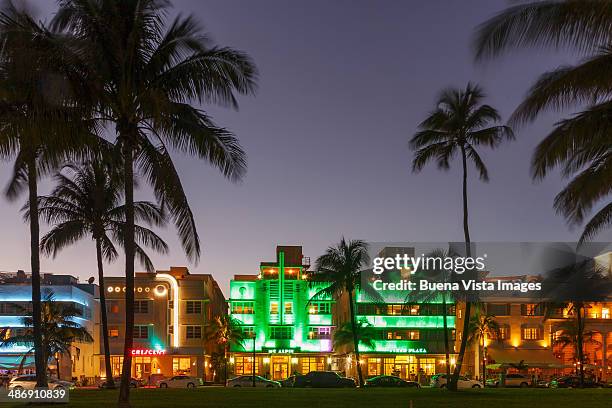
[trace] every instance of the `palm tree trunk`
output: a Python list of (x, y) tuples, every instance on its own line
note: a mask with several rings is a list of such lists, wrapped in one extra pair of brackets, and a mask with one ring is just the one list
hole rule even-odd
[[(134, 184), (133, 161), (133, 151), (129, 140), (124, 137), (122, 151), (124, 166), (125, 211), (126, 216), (125, 220), (126, 224), (124, 237), (126, 290), (125, 291), (125, 337), (123, 355), (124, 353), (123, 361), (118, 405), (121, 407), (129, 407), (129, 387), (131, 375), (131, 350), (133, 346), (134, 322), (134, 262), (135, 248), (134, 237), (135, 233), (134, 220)], [(178, 308), (178, 303), (173, 306)], [(122, 136), (130, 136), (126, 134)]]
[[(466, 348), (469, 329), (469, 323), (471, 311), (471, 302), (466, 298), (465, 305), (464, 318), (461, 343), (456, 365), (453, 373), (453, 377), (449, 385), (449, 389), (455, 391), (457, 390), (457, 383), (461, 370)], [(467, 177), (467, 163), (465, 147), (462, 144), (461, 148), (463, 172), (463, 183), (462, 187), (463, 201), (463, 223), (466, 257), (471, 257), (470, 239), (468, 217)]]
[(228, 352), (228, 347), (227, 342), (226, 345), (224, 347), (224, 386), (227, 386), (228, 372), (228, 356), (227, 358)]
[(582, 311), (582, 307), (581, 303), (577, 303), (577, 323), (578, 327), (577, 340), (578, 358), (579, 364), (580, 388), (584, 388), (584, 361), (583, 338), (583, 326)]
[(27, 168), (28, 176), (29, 202), (30, 224), (31, 277), (33, 332), (35, 355), (36, 379), (37, 387), (47, 387), (47, 377), (46, 375), (47, 363), (44, 358), (42, 335), (41, 316), (42, 311), (41, 296), (40, 262), (39, 249), (39, 240), (40, 230), (38, 212), (37, 183), (37, 176), (36, 157), (32, 152), (28, 158)]
[(445, 356), (446, 368), (446, 374), (447, 382), (450, 378), (450, 362), (449, 341), (447, 319), (446, 295), (443, 291), (442, 295), (443, 319), (444, 341)]
[(356, 323), (355, 318), (355, 314), (353, 298), (353, 291), (349, 289), (348, 291), (350, 314), (352, 331), (353, 339), (353, 343), (355, 352), (356, 364), (357, 371), (359, 384), (360, 388), (364, 386), (363, 376), (360, 361), (360, 356), (358, 346), (359, 341), (358, 340)]
[(485, 344), (485, 338), (483, 333), (482, 338), (482, 375), (483, 387), (486, 383), (486, 363)]
[(108, 331), (107, 311), (106, 306), (104, 278), (103, 264), (101, 242), (99, 238), (96, 238), (96, 249), (98, 273), (98, 279), (100, 291), (100, 304), (103, 341), (105, 365), (106, 377), (106, 382), (105, 386), (108, 388), (115, 388), (110, 358), (110, 353)]
[(55, 357), (57, 372), (57, 379), (59, 380), (61, 379), (60, 372), (60, 361), (59, 357)]

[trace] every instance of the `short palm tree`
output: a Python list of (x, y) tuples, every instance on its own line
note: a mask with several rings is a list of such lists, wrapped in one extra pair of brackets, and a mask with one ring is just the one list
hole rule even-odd
[(333, 333), (333, 347), (336, 349), (346, 346), (350, 346), (356, 354), (356, 364), (360, 364), (358, 350), (354, 348), (355, 346), (354, 339), (356, 336), (358, 346), (362, 346), (367, 349), (371, 350), (375, 350), (376, 328), (365, 320), (359, 320), (354, 326), (356, 330), (354, 332), (352, 322), (345, 322), (335, 329)]
[(553, 334), (552, 346), (557, 346), (561, 351), (568, 347), (573, 348), (574, 352), (575, 360), (578, 364), (576, 367), (576, 372), (579, 376), (583, 376), (584, 367), (583, 366), (586, 362), (584, 356), (584, 345), (589, 344), (600, 345), (600, 342), (595, 339), (595, 332), (590, 330), (585, 330), (584, 324), (584, 320), (580, 320), (576, 318), (572, 318), (571, 320), (560, 323), (555, 329), (556, 330)]
[[(491, 125), (501, 119), (497, 110), (490, 106), (482, 103), (484, 96), (483, 89), (469, 82), (465, 90), (449, 88), (442, 91), (437, 100), (436, 107), (424, 121), (419, 125), (419, 129), (410, 141), (410, 146), (415, 152), (413, 163), (413, 172), (420, 172), (428, 162), (434, 161), (441, 170), (449, 170), (451, 161), (459, 154), (462, 164), (463, 226), (466, 256), (471, 256), (469, 225), (468, 220), (468, 195), (467, 190), (468, 168), (468, 160), (473, 163), (481, 180), (488, 181), (488, 171), (476, 148), (481, 146), (496, 148), (504, 141), (515, 139), (511, 127), (500, 125)], [(466, 348), (471, 307), (468, 300), (465, 306), (465, 316), (459, 353), (453, 376), (448, 386), (452, 390), (456, 390), (457, 382)]]
[(249, 338), (242, 328), (242, 323), (238, 320), (228, 315), (222, 315), (218, 316), (215, 316), (211, 325), (207, 327), (207, 332), (206, 334), (207, 340), (223, 347), (224, 352), (224, 356), (223, 360), (224, 364), (224, 380), (227, 380), (228, 376), (228, 371), (227, 356), (229, 349), (232, 345), (243, 347), (246, 340)]
[[(50, 195), (38, 197), (39, 216), (54, 227), (41, 240), (41, 252), (55, 257), (59, 251), (86, 237), (90, 237), (95, 242), (99, 287), (104, 289), (104, 260), (111, 263), (117, 259), (118, 255), (115, 243), (123, 245), (125, 227), (125, 207), (122, 202), (121, 176), (116, 172), (114, 163), (98, 160), (80, 164), (69, 164), (64, 167), (64, 173), (60, 172), (55, 175), (56, 186)], [(135, 229), (137, 242), (135, 246), (137, 256), (148, 271), (154, 271), (153, 265), (141, 244), (163, 254), (169, 252), (166, 243), (150, 229), (136, 224)], [(152, 202), (138, 201), (134, 203), (136, 221), (156, 226), (164, 225), (165, 219), (162, 210)], [(105, 291), (101, 289), (100, 294), (101, 316), (107, 384), (108, 388), (114, 388), (110, 358)], [(73, 173), (66, 176), (65, 172)]]
[(564, 215), (570, 225), (582, 224), (593, 207), (603, 202), (602, 208), (587, 221), (579, 241), (587, 241), (612, 224), (612, 202), (606, 200), (612, 191), (612, 145), (610, 137), (612, 127), (608, 118), (612, 102), (609, 93), (612, 77), (609, 66), (612, 55), (612, 2), (608, 0), (565, 1), (536, 1), (512, 6), (479, 26), (475, 45), (477, 57), (481, 59), (494, 57), (514, 48), (535, 47), (556, 49), (564, 46), (589, 56), (576, 65), (564, 66), (542, 74), (512, 116), (511, 120), (518, 123), (534, 120), (539, 114), (547, 110), (561, 110), (573, 106), (583, 107), (579, 113), (556, 124), (554, 128), (537, 146), (532, 161), (532, 171), (534, 179), (543, 179), (554, 167), (561, 167), (564, 176), (573, 178), (556, 197), (554, 203), (555, 210)]
[(369, 265), (370, 261), (367, 244), (361, 240), (352, 240), (347, 242), (343, 237), (337, 245), (329, 247), (324, 255), (320, 256), (316, 262), (315, 271), (310, 274), (310, 278), (314, 281), (324, 281), (329, 282), (328, 286), (314, 294), (310, 301), (321, 298), (338, 297), (346, 291), (348, 301), (352, 328), (353, 346), (355, 351), (357, 372), (360, 386), (364, 385), (362, 371), (360, 363), (357, 330), (358, 322), (356, 321), (355, 298), (359, 290), (363, 294), (379, 301), (381, 296), (369, 285), (361, 285), (361, 271)]
[(209, 102), (237, 107), (236, 95), (254, 93), (257, 71), (247, 54), (228, 48), (214, 45), (194, 18), (178, 15), (171, 23), (167, 21), (169, 2), (157, 0), (62, 0), (53, 26), (77, 37), (76, 45), (81, 47), (96, 109), (95, 117), (114, 126), (116, 143), (122, 154), (126, 214), (125, 245), (126, 306), (124, 355), (119, 405), (129, 406), (129, 378), (132, 360), (129, 351), (133, 345), (134, 310), (133, 306), (135, 240), (134, 173), (141, 173), (152, 187), (156, 196), (168, 209), (170, 218), (176, 223), (181, 242), (188, 257), (197, 262), (201, 251), (194, 218), (170, 153), (172, 150), (193, 155), (212, 164), (231, 180), (240, 180), (246, 169), (245, 154), (234, 135), (226, 129), (216, 126), (208, 115), (195, 104)]
[(468, 340), (468, 342), (474, 344), (478, 347), (481, 347), (482, 375), (483, 384), (486, 384), (486, 357), (485, 352), (487, 339), (499, 341), (501, 336), (500, 333), (500, 326), (493, 315), (486, 314), (478, 310), (477, 313), (470, 317)]
[[(87, 125), (82, 121), (83, 113), (73, 102), (72, 95), (76, 94), (73, 80), (77, 70), (66, 63), (71, 56), (65, 37), (58, 35), (25, 11), (17, 9), (12, 2), (4, 2), (0, 17), (0, 159), (14, 160), (14, 170), (6, 190), (8, 200), (16, 200), (26, 190), (30, 212), (37, 214), (38, 179), (54, 169), (71, 153), (82, 153), (81, 134), (88, 134)], [(46, 363), (43, 359), (42, 337), (40, 316), (41, 311), (40, 267), (39, 244), (40, 228), (38, 218), (34, 217), (29, 222), (30, 238), (33, 321), (32, 335), (35, 346), (35, 354), (37, 386), (46, 387)]]
[[(49, 291), (45, 294), (42, 304), (41, 324), (43, 357), (45, 362), (45, 368), (49, 359), (54, 358), (56, 362), (58, 380), (60, 377), (60, 359), (62, 355), (71, 355), (71, 347), (74, 342), (87, 343), (93, 342), (93, 338), (89, 332), (79, 324), (74, 321), (74, 319), (82, 316), (81, 311), (72, 304), (66, 304), (55, 300), (53, 292)], [(23, 357), (22, 363), (28, 355), (35, 351), (33, 330), (34, 320), (32, 316), (27, 316), (22, 318), (22, 323), (26, 330), (24, 334), (14, 335), (7, 338), (0, 342), (0, 347), (23, 346), (32, 347)]]

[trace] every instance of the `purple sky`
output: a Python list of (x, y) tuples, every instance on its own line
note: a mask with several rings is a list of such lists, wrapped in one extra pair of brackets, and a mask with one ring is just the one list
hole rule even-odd
[[(172, 248), (168, 257), (152, 256), (158, 269), (187, 264), (192, 272), (213, 273), (226, 294), (229, 280), (235, 274), (257, 273), (259, 261), (273, 259), (276, 244), (303, 245), (305, 254), (314, 258), (342, 236), (373, 241), (449, 241), (462, 239), (459, 162), (446, 174), (429, 165), (421, 174), (412, 175), (407, 140), (430, 109), (439, 90), (449, 85), (464, 86), (469, 80), (482, 84), (489, 95), (488, 100), (506, 119), (539, 73), (576, 59), (573, 55), (540, 51), (521, 51), (484, 65), (474, 64), (469, 44), (476, 25), (508, 5), (505, 1), (378, 1), (318, 0), (301, 1), (267, 0), (174, 0), (176, 11), (195, 13), (218, 43), (247, 51), (257, 63), (261, 73), (257, 97), (242, 98), (239, 112), (208, 106), (216, 121), (236, 132), (249, 156), (249, 173), (241, 184), (231, 184), (206, 164), (189, 157), (175, 156), (201, 234), (203, 253), (199, 265), (188, 265), (171, 227), (161, 232)], [(480, 150), (491, 174), (488, 185), (470, 178), (471, 232), (473, 241), (576, 241), (580, 230), (571, 231), (552, 209), (552, 200), (564, 182), (554, 175), (535, 185), (528, 176), (531, 152), (561, 114), (550, 114), (517, 131), (517, 140), (495, 151)], [(29, 269), (28, 230), (18, 214), (22, 201), (12, 204), (0, 200), (3, 231), (0, 270)], [(95, 250), (91, 241), (84, 241), (53, 259), (42, 259), (43, 271), (72, 274), (84, 279), (95, 275)], [(51, 14), (54, 0), (37, 0), (41, 16)], [(107, 275), (122, 275), (122, 261), (106, 266)], [(4, 187), (11, 167), (2, 164), (0, 182)], [(599, 235), (599, 240), (612, 240), (612, 232)]]

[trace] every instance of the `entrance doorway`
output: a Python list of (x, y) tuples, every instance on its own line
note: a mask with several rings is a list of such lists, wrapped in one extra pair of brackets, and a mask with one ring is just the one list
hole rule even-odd
[(135, 374), (135, 378), (140, 379), (148, 379), (151, 373), (151, 357), (135, 357), (134, 360)]
[(273, 380), (282, 380), (288, 378), (290, 374), (290, 367), (289, 356), (273, 356), (271, 359), (271, 374)]
[(415, 380), (417, 376), (418, 371), (417, 360), (415, 356), (411, 355), (405, 356), (396, 356), (395, 361), (395, 367), (399, 372), (399, 377), (403, 379), (411, 380)]

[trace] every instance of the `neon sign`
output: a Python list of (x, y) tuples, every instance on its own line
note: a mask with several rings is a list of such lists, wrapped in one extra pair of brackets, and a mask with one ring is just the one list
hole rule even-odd
[(166, 355), (166, 350), (164, 349), (132, 349), (131, 351), (131, 355), (134, 356), (151, 356)]

